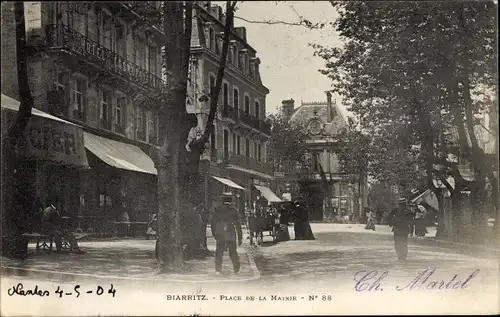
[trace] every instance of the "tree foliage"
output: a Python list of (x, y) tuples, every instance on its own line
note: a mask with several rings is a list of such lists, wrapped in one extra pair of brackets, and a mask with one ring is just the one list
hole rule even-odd
[[(347, 1), (331, 3), (339, 11), (339, 18), (331, 24), (345, 41), (344, 48), (330, 47), (314, 44), (316, 54), (326, 60), (326, 68), (320, 71), (333, 80), (333, 89), (343, 97), (344, 104), (358, 119), (362, 130), (373, 138), (372, 145), (376, 156), (371, 158), (374, 178), (389, 174), (395, 159), (398, 169), (409, 174), (403, 177), (408, 181), (414, 181), (416, 176), (437, 192), (432, 182), (435, 177), (445, 178), (435, 172), (435, 164), (442, 163), (445, 167), (445, 174), (453, 175), (456, 180), (455, 194), (465, 186), (470, 186), (458, 172), (457, 163), (447, 159), (449, 153), (453, 153), (472, 162), (475, 174), (474, 191), (475, 202), (480, 204), (486, 176), (496, 187), (497, 181), (492, 172), (492, 166), (486, 162), (485, 153), (478, 144), (474, 130), (477, 115), (483, 111), (483, 105), (480, 101), (486, 92), (495, 88), (498, 76), (497, 67), (496, 4), (488, 2), (372, 2)], [(454, 129), (458, 132), (458, 138), (449, 132)]]
[(271, 137), (267, 145), (267, 163), (276, 171), (293, 170), (298, 165), (302, 166), (305, 165), (306, 149), (306, 141), (308, 137), (306, 133), (306, 129), (300, 123), (290, 122), (283, 114), (279, 113), (267, 116), (272, 128)]

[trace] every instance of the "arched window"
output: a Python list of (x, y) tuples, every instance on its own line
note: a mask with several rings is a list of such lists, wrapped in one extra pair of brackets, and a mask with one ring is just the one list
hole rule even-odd
[(260, 105), (258, 101), (255, 101), (254, 108), (255, 106), (255, 116), (256, 118), (260, 118)]
[(233, 88), (233, 106), (235, 109), (239, 109), (239, 92), (237, 88)]
[(244, 110), (246, 113), (250, 113), (250, 99), (248, 95), (245, 95), (244, 98)]
[(211, 95), (213, 88), (214, 90), (215, 85), (215, 81), (216, 79), (214, 75), (210, 74), (209, 81), (209, 92)]
[(229, 105), (229, 85), (226, 83), (224, 83), (223, 86), (223, 106), (225, 106)]

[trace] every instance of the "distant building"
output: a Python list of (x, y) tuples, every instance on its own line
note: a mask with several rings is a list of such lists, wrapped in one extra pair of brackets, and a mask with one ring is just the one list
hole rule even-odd
[[(210, 138), (210, 143), (202, 158), (201, 171), (205, 179), (205, 205), (210, 206), (217, 200), (223, 190), (231, 190), (239, 195), (239, 204), (242, 209), (245, 201), (249, 203), (254, 199), (257, 192), (255, 185), (269, 187), (272, 180), (272, 171), (266, 162), (266, 144), (270, 136), (271, 128), (266, 119), (266, 97), (269, 91), (263, 84), (259, 70), (260, 60), (255, 49), (249, 44), (245, 27), (232, 27), (224, 78), (219, 96), (217, 115), (215, 121), (215, 131)], [(210, 104), (209, 95), (211, 90), (215, 85), (223, 43), (222, 37), (225, 20), (223, 9), (217, 5), (212, 5), (210, 1), (201, 1), (195, 6), (191, 46), (190, 77), (187, 105), (188, 112), (197, 114), (198, 120), (197, 134), (201, 134), (207, 121)], [(227, 180), (246, 189), (243, 191), (235, 186), (231, 187)]]
[[(282, 111), (285, 117), (289, 118), (290, 122), (300, 122), (309, 136), (307, 143), (307, 153), (306, 166), (289, 166), (284, 168), (283, 176), (280, 181), (280, 192), (284, 189), (286, 183), (295, 183), (295, 196), (300, 193), (308, 198), (312, 221), (313, 220), (342, 221), (348, 219), (353, 220), (355, 211), (360, 210), (366, 205), (366, 184), (362, 183), (358, 189), (358, 184), (349, 184), (346, 174), (342, 170), (335, 152), (335, 142), (333, 137), (340, 129), (348, 127), (346, 119), (329, 93), (327, 93), (327, 100), (316, 102), (302, 102), (299, 107), (295, 109), (293, 98), (282, 102)], [(323, 170), (327, 181), (331, 183), (329, 196), (331, 201), (327, 201), (322, 182), (320, 166)], [(362, 197), (356, 200), (353, 190), (357, 191), (361, 189)], [(298, 183), (302, 184), (299, 189)]]

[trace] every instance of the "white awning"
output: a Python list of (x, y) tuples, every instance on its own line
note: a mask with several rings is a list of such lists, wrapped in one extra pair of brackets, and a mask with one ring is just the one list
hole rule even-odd
[(278, 196), (274, 194), (270, 188), (264, 186), (254, 185), (262, 194), (269, 202), (280, 202), (282, 201)]
[(84, 139), (85, 147), (106, 163), (111, 166), (122, 169), (157, 175), (157, 171), (151, 158), (139, 148), (137, 146), (112, 140), (89, 133), (84, 132)]
[[(2, 108), (16, 112), (18, 112), (20, 106), (20, 102), (3, 94), (1, 94), (1, 108)], [(33, 107), (32, 110), (32, 115), (49, 119), (65, 123), (70, 125), (77, 126), (79, 126), (71, 122), (67, 121), (55, 116), (37, 109)]]
[[(82, 127), (32, 107), (30, 119), (25, 127), (23, 133), (23, 137), (20, 138), (16, 147), (17, 155), (24, 160), (29, 160), (46, 161), (56, 165), (67, 165), (87, 169), (89, 168), (85, 151), (83, 131)], [(9, 126), (16, 118), (16, 114), (19, 110), (20, 102), (3, 94), (1, 96), (2, 124), (2, 133), (5, 133)]]
[(220, 177), (212, 176), (212, 177), (225, 185), (226, 185), (233, 188), (238, 189), (244, 190), (244, 188), (240, 186), (231, 180), (229, 179)]

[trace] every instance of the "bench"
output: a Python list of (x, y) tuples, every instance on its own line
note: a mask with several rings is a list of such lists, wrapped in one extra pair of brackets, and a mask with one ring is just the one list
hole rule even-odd
[[(36, 252), (41, 251), (39, 250), (51, 252), (53, 244), (55, 238), (54, 235), (37, 233), (26, 233), (21, 236), (36, 240)], [(62, 250), (71, 250), (71, 247), (68, 241), (62, 237)], [(80, 233), (73, 233), (76, 240), (78, 240), (84, 237), (88, 236), (88, 234)]]

